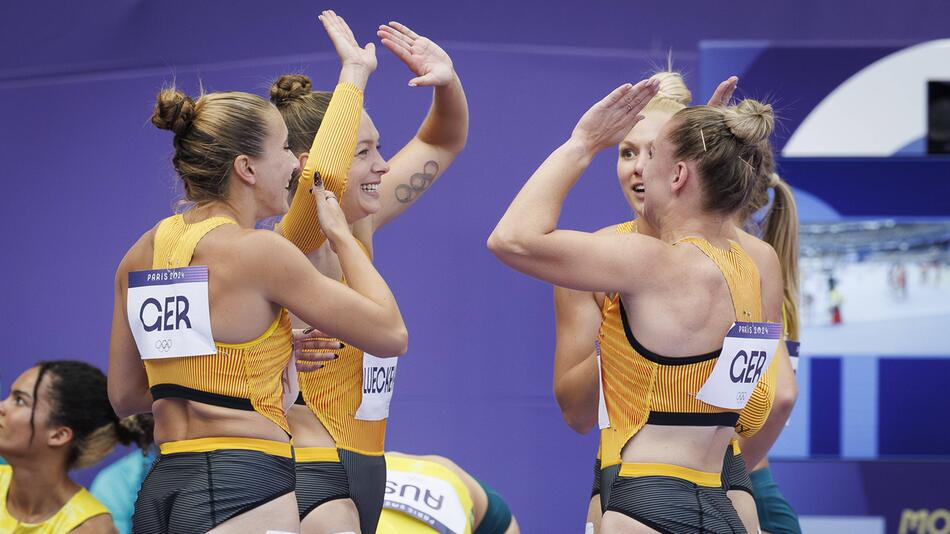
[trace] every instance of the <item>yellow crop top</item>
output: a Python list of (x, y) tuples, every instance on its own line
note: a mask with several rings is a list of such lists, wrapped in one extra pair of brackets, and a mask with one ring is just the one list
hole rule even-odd
[[(718, 408), (696, 399), (695, 395), (709, 376), (719, 356), (719, 351), (691, 357), (673, 358), (657, 355), (641, 345), (632, 333), (619, 295), (605, 302), (604, 317), (599, 334), (604, 395), (610, 426), (601, 430), (601, 454), (603, 467), (620, 464), (622, 448), (645, 424), (715, 426), (735, 426), (738, 433), (747, 438), (760, 429), (769, 413), (774, 396), (775, 372), (773, 363), (759, 382), (745, 408), (740, 412)], [(762, 321), (761, 290), (758, 267), (737, 243), (732, 242), (729, 250), (722, 250), (699, 238), (685, 238), (676, 244), (691, 244), (705, 253), (722, 271), (732, 297), (737, 320)]]
[(318, 249), (326, 240), (317, 220), (315, 203), (311, 191), (316, 176), (320, 177), (326, 190), (333, 192), (341, 202), (347, 187), (348, 172), (354, 156), (363, 107), (363, 92), (352, 84), (342, 83), (337, 85), (311, 147), (306, 164), (300, 175), (296, 191), (289, 210), (277, 227), (278, 231), (306, 254)]
[[(457, 534), (471, 534), (474, 522), (474, 503), (470, 492), (460, 477), (448, 468), (440, 464), (417, 457), (398, 455), (387, 453), (386, 458), (387, 473), (394, 471), (417, 474), (437, 479), (448, 483), (454, 491), (454, 495), (437, 495), (433, 497), (442, 505), (447, 498), (458, 499), (467, 517), (467, 522), (464, 531)], [(400, 512), (384, 505), (377, 530), (377, 534), (429, 534), (440, 531), (415, 518), (409, 513)], [(387, 491), (384, 497), (391, 492), (402, 491), (390, 480), (387, 484)], [(421, 492), (425, 492), (427, 488), (420, 488)]]
[(60, 534), (70, 532), (92, 517), (109, 513), (108, 509), (103, 505), (83, 487), (71, 497), (64, 506), (51, 517), (41, 523), (22, 523), (15, 519), (9, 512), (6, 505), (8, 492), (11, 482), (13, 473), (11, 465), (0, 465), (0, 532), (11, 534)]
[[(217, 353), (203, 356), (153, 359), (143, 360), (154, 400), (175, 397), (230, 408), (256, 411), (290, 433), (282, 403), (283, 391), (281, 380), (283, 371), (292, 357), (292, 333), (289, 314), (282, 308), (268, 329), (254, 340), (239, 344), (216, 343)], [(222, 224), (237, 224), (227, 217), (214, 217), (192, 224), (186, 224), (181, 214), (164, 219), (157, 228), (154, 241), (153, 269), (176, 268), (190, 265), (194, 249), (202, 237)]]

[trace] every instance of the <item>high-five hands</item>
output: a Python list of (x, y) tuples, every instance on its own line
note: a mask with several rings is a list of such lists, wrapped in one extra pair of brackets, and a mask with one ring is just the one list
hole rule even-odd
[(416, 77), (409, 81), (409, 86), (443, 86), (449, 84), (455, 77), (452, 60), (446, 52), (435, 43), (427, 38), (417, 34), (409, 28), (397, 22), (390, 22), (389, 24), (380, 26), (377, 34), (383, 45), (404, 63)]

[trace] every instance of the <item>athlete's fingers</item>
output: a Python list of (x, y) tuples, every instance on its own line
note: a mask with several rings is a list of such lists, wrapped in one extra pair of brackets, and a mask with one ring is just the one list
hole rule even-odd
[(734, 76), (733, 75), (719, 84), (707, 104), (708, 106), (715, 107), (720, 107), (728, 105), (737, 87), (738, 81), (738, 77)]
[(398, 22), (394, 21), (390, 21), (388, 25), (402, 33), (413, 39), (418, 39), (420, 36), (406, 26)]

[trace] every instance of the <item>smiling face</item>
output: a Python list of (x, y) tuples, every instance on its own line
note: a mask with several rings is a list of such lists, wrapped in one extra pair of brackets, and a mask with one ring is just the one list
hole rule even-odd
[[(35, 366), (21, 374), (13, 383), (7, 397), (0, 402), (0, 455), (9, 459), (29, 454), (32, 448), (40, 443), (43, 431), (47, 426), (49, 411), (49, 398), (42, 383), (37, 392), (38, 400), (34, 396), (34, 389), (39, 369)], [(32, 428), (35, 428), (35, 436), (31, 442)], [(31, 426), (31, 414), (33, 418), (33, 425)]]
[(626, 137), (620, 144), (617, 165), (617, 172), (621, 189), (628, 203), (637, 214), (642, 213), (645, 196), (643, 174), (648, 158), (649, 146), (655, 139), (660, 130), (673, 116), (670, 112), (659, 110), (643, 112), (644, 119), (638, 122)]
[(379, 142), (380, 136), (369, 115), (364, 112), (359, 126), (356, 151), (348, 175), (348, 185), (343, 197), (341, 206), (348, 222), (352, 223), (367, 216), (378, 212), (382, 207), (379, 189), (383, 175), (389, 171), (389, 166), (379, 151), (380, 146)]
[(289, 208), (287, 192), (291, 181), (299, 169), (298, 161), (289, 148), (287, 128), (280, 114), (274, 108), (273, 113), (268, 114), (266, 127), (267, 135), (263, 144), (263, 151), (261, 155), (249, 158), (256, 177), (255, 195), (258, 205), (258, 217), (262, 218), (286, 213)]

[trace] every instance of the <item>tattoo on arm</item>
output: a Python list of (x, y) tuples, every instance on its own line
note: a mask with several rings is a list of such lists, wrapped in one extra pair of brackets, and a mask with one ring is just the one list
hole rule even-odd
[(401, 184), (395, 188), (395, 196), (397, 200), (402, 203), (411, 203), (429, 187), (439, 172), (439, 166), (436, 161), (431, 160), (425, 163), (422, 173), (414, 173), (410, 178), (408, 184)]

